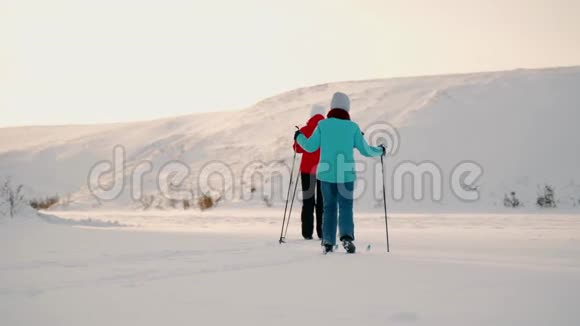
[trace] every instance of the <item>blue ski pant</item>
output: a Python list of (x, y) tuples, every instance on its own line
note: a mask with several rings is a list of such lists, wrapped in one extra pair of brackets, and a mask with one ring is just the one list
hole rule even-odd
[(354, 182), (340, 183), (333, 183), (321, 181), (321, 185), (324, 204), (323, 225), (323, 244), (335, 245), (337, 238), (337, 225), (339, 229), (340, 239), (344, 237), (349, 237), (354, 240), (353, 202)]

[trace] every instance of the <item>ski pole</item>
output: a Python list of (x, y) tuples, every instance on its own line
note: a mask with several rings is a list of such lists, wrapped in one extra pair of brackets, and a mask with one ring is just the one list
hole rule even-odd
[(289, 198), (290, 198), (290, 193), (292, 184), (294, 167), (295, 165), (296, 155), (296, 151), (295, 151), (293, 156), (292, 167), (290, 176), (290, 180), (288, 188), (287, 197), (284, 212), (282, 225), (279, 242), (281, 244), (285, 242), (284, 239), (284, 229), (286, 222), (287, 211)]
[(386, 234), (387, 248), (387, 252), (390, 252), (389, 240), (388, 223), (387, 211), (386, 200), (385, 180), (385, 177), (383, 156), (381, 156), (382, 177), (383, 187), (383, 198), (384, 206), (385, 220)]
[(286, 238), (289, 226), (293, 205), (297, 189), (298, 184), (298, 180), (300, 176), (300, 174), (297, 174), (294, 186), (294, 189), (289, 211), (288, 216), (286, 223), (286, 228), (284, 234), (284, 239)]
[[(286, 222), (287, 211), (289, 198), (290, 198), (290, 194), (292, 183), (296, 157), (296, 150), (294, 150), (294, 151), (291, 170), (290, 179), (289, 185), (287, 193), (287, 197), (285, 205), (283, 220), (281, 230), (279, 242), (280, 244), (285, 243), (285, 239), (284, 230)], [(295, 127), (299, 129), (297, 126)]]

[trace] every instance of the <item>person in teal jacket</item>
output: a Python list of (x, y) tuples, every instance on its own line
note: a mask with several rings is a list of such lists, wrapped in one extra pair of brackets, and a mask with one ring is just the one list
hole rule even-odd
[(333, 95), (331, 103), (331, 108), (325, 120), (320, 121), (317, 127), (308, 139), (299, 131), (295, 132), (295, 141), (307, 152), (314, 152), (320, 149), (320, 161), (317, 172), (317, 179), (321, 181), (322, 193), (324, 201), (323, 232), (323, 244), (325, 253), (331, 252), (336, 243), (337, 225), (343, 246), (348, 253), (354, 253), (356, 249), (354, 243), (353, 198), (354, 184), (356, 177), (354, 155), (354, 147), (364, 156), (369, 157), (385, 155), (385, 148), (381, 146), (370, 146), (366, 141), (358, 125), (350, 119), (349, 113), (350, 109), (350, 99), (346, 94), (338, 92)]

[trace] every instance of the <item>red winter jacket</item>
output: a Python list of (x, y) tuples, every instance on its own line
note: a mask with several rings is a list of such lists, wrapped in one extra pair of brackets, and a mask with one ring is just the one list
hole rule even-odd
[[(310, 174), (316, 174), (318, 165), (320, 160), (320, 149), (312, 153), (309, 153), (305, 151), (295, 142), (293, 146), (294, 150), (298, 153), (303, 154), (300, 166), (301, 173)], [(308, 139), (312, 135), (317, 126), (320, 120), (324, 120), (324, 116), (319, 114), (310, 118), (305, 126), (300, 129), (301, 133), (305, 135)]]

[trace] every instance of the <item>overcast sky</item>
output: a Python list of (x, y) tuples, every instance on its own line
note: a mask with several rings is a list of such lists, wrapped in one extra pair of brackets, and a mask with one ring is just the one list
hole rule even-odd
[(241, 109), (269, 96), (298, 87), (333, 81), (522, 68), (580, 65), (580, 0), (472, 0), (351, 0), (234, 1), (68, 0), (0, 0), (0, 126), (110, 122), (148, 119), (207, 111)]

